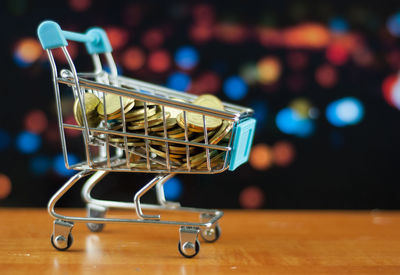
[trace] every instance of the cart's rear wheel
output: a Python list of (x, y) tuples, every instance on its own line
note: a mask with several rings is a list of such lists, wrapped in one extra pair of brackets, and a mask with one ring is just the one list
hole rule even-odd
[(105, 224), (97, 223), (88, 223), (86, 224), (90, 231), (95, 232), (101, 232), (104, 228)]
[(55, 249), (59, 250), (60, 251), (64, 251), (68, 249), (72, 245), (73, 241), (73, 237), (71, 233), (70, 232), (66, 241), (65, 238), (65, 237), (61, 235), (59, 235), (54, 238), (54, 236), (52, 233), (51, 238), (51, 243)]
[(190, 242), (187, 242), (183, 244), (183, 250), (181, 246), (181, 241), (178, 242), (178, 249), (181, 255), (187, 258), (191, 258), (195, 256), (199, 253), (200, 249), (200, 243), (197, 239), (194, 244)]
[(204, 241), (211, 243), (217, 241), (219, 238), (221, 234), (221, 229), (218, 223), (217, 225), (216, 223), (215, 227), (211, 228), (207, 228), (203, 230), (201, 230), (201, 233), (200, 233)]

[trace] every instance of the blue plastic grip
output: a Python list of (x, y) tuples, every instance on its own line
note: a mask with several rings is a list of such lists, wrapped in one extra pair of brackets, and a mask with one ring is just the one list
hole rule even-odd
[(57, 23), (53, 21), (43, 21), (39, 26), (37, 32), (41, 44), (44, 49), (52, 49), (68, 45), (67, 40), (70, 40), (85, 43), (87, 50), (89, 54), (98, 54), (110, 52), (112, 51), (112, 47), (104, 30), (100, 28), (92, 28), (87, 31), (86, 34), (82, 34), (68, 31), (63, 31)]
[(232, 149), (229, 166), (229, 170), (232, 171), (242, 164), (248, 161), (253, 140), (255, 131), (256, 121), (254, 118), (250, 118), (242, 122), (237, 125), (234, 137)]

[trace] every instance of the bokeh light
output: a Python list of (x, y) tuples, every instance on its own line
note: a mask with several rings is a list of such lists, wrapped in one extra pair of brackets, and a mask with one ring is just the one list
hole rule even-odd
[(265, 57), (260, 60), (257, 64), (258, 73), (260, 82), (263, 84), (270, 84), (277, 81), (281, 74), (281, 64), (278, 58), (270, 56), (271, 57)]
[(164, 37), (163, 33), (160, 29), (152, 28), (154, 29), (147, 30), (143, 35), (141, 41), (143, 45), (147, 48), (151, 50), (157, 49), (157, 48), (161, 47), (164, 41)]
[(307, 54), (302, 52), (296, 51), (291, 51), (287, 54), (286, 59), (287, 63), (289, 67), (293, 70), (301, 70), (305, 69), (308, 64), (309, 60), (309, 58)]
[(207, 24), (194, 24), (190, 27), (189, 34), (192, 40), (193, 40), (198, 43), (204, 43), (210, 40), (213, 36), (213, 30), (211, 25), (206, 23)]
[[(71, 176), (75, 173), (77, 173), (75, 171), (71, 169), (72, 170), (67, 169), (65, 165), (64, 158), (62, 154), (60, 154), (56, 156), (53, 161), (53, 169), (56, 174), (63, 177)], [(73, 154), (68, 154), (68, 159), (69, 165), (73, 165), (77, 163), (78, 163), (78, 158)]]
[(353, 97), (347, 97), (333, 102), (328, 105), (326, 109), (326, 116), (328, 121), (333, 125), (337, 127), (341, 127), (350, 125), (354, 125), (360, 122), (364, 115), (364, 108), (362, 103), (357, 99)]
[(302, 98), (297, 98), (293, 100), (289, 103), (289, 107), (293, 109), (301, 118), (307, 118), (309, 115), (311, 107), (312, 109), (312, 105), (311, 103), (308, 99), (304, 98), (300, 97)]
[(143, 67), (146, 58), (144, 53), (143, 50), (137, 47), (131, 47), (124, 51), (124, 52), (122, 56), (122, 63), (125, 68), (133, 71), (138, 70)]
[(331, 65), (327, 64), (325, 64), (318, 67), (315, 73), (315, 78), (317, 83), (324, 88), (332, 88), (337, 83), (338, 79), (338, 73), (336, 69)]
[(37, 39), (31, 38), (22, 38), (16, 45), (14, 55), (14, 60), (17, 65), (21, 67), (26, 67), (30, 65), (40, 58), (43, 52), (43, 50), (40, 44)]
[(236, 44), (242, 42), (246, 39), (248, 35), (248, 31), (245, 27), (240, 24), (231, 22), (221, 22), (217, 24), (216, 24), (214, 28), (214, 33), (216, 38), (223, 42), (230, 44)]
[(343, 65), (347, 62), (349, 55), (349, 53), (346, 47), (339, 43), (332, 43), (326, 50), (326, 58), (333, 64), (338, 66)]
[(314, 122), (311, 120), (306, 118), (302, 118), (296, 111), (291, 108), (284, 108), (277, 113), (275, 121), (278, 128), (281, 132), (288, 134), (294, 135), (300, 137), (307, 137), (311, 136), (314, 132), (315, 128)]
[(189, 70), (195, 67), (198, 63), (199, 59), (199, 55), (197, 51), (194, 47), (188, 46), (183, 46), (177, 50), (175, 54), (174, 59), (178, 67), (182, 69)]
[(392, 92), (393, 103), (400, 111), (400, 77), (395, 83), (393, 87)]
[(198, 94), (198, 95), (206, 93), (211, 93), (213, 94), (218, 93), (221, 87), (221, 80), (219, 76), (214, 72), (210, 71), (206, 71), (198, 76), (191, 84), (189, 89), (188, 92), (194, 94)]
[(280, 166), (285, 167), (292, 163), (295, 157), (295, 149), (291, 142), (285, 141), (280, 141), (276, 143), (275, 143), (273, 147), (272, 146), (272, 151), (274, 162), (276, 165)]
[[(77, 137), (81, 135), (81, 130), (71, 129), (67, 129), (66, 127), (65, 131), (65, 135), (69, 137)], [(69, 115), (64, 119), (64, 123), (66, 124), (77, 125), (77, 123), (74, 116), (73, 115)], [(58, 136), (59, 138), (59, 135)]]
[(344, 33), (348, 31), (349, 27), (348, 23), (344, 18), (340, 17), (333, 17), (329, 22), (329, 27), (331, 30), (332, 31), (336, 33)]
[(112, 26), (105, 28), (105, 30), (110, 42), (113, 49), (114, 50), (118, 50), (125, 46), (128, 41), (129, 37), (129, 34), (127, 30), (117, 27)]
[(42, 133), (47, 127), (48, 123), (47, 117), (46, 116), (44, 112), (40, 110), (34, 110), (25, 115), (24, 122), (25, 129), (30, 132), (38, 134)]
[(240, 69), (239, 74), (249, 85), (254, 84), (258, 81), (259, 77), (259, 73), (257, 67), (255, 63), (245, 63)]
[(271, 147), (263, 143), (259, 143), (259, 144), (254, 145), (251, 151), (249, 159), (249, 162), (252, 167), (257, 170), (266, 170), (272, 166), (273, 162)]
[(247, 94), (248, 90), (247, 84), (245, 82), (241, 77), (237, 76), (231, 76), (224, 81), (223, 88), (224, 92), (227, 97), (233, 100), (240, 100), (244, 98)]
[(398, 82), (400, 78), (395, 74), (391, 75), (390, 75), (385, 78), (382, 84), (382, 90), (383, 96), (385, 100), (390, 106), (394, 106), (393, 97), (394, 85), (395, 87), (396, 82)]
[(327, 46), (331, 41), (331, 36), (329, 30), (324, 26), (320, 24), (314, 23), (306, 23), (298, 25), (286, 29), (283, 34), (286, 46), (290, 48), (297, 48), (314, 49), (323, 48)]
[(254, 209), (261, 208), (263, 205), (265, 201), (265, 197), (264, 193), (259, 187), (255, 186), (248, 186), (241, 191), (239, 197), (239, 202), (242, 208), (250, 209)]
[(3, 174), (0, 174), (0, 200), (7, 198), (11, 192), (12, 187), (12, 183), (10, 179), (7, 175)]
[(205, 24), (212, 24), (215, 20), (215, 10), (214, 6), (204, 3), (200, 3), (202, 4), (198, 4), (194, 5), (192, 10), (193, 20), (198, 23)]
[(183, 192), (183, 186), (181, 180), (176, 177), (174, 177), (170, 179), (164, 184), (164, 191), (166, 200), (176, 200), (180, 198)]
[(188, 89), (191, 82), (191, 80), (189, 76), (187, 74), (179, 72), (175, 72), (170, 75), (167, 80), (167, 87), (173, 89), (180, 91), (185, 91)]
[(77, 12), (83, 12), (90, 8), (92, 1), (90, 0), (68, 0), (68, 3), (71, 9)]
[(29, 166), (32, 173), (33, 174), (38, 176), (43, 175), (48, 172), (50, 168), (52, 163), (50, 157), (45, 156), (41, 155), (39, 155), (31, 158), (29, 162)]
[(9, 147), (11, 143), (11, 138), (9, 134), (6, 130), (2, 129), (0, 129), (0, 151), (6, 150)]
[(165, 72), (170, 68), (171, 64), (171, 58), (169, 52), (165, 50), (158, 50), (153, 52), (149, 55), (148, 62), (148, 66), (150, 70), (157, 73), (161, 73)]
[(16, 137), (16, 145), (18, 150), (23, 153), (28, 154), (35, 153), (40, 147), (42, 142), (40, 136), (34, 133), (23, 131)]
[(387, 21), (387, 27), (390, 33), (394, 36), (400, 36), (400, 12), (397, 13), (389, 17)]

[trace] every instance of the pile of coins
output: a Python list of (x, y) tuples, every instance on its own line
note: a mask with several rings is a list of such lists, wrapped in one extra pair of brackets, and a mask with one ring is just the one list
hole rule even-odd
[[(145, 107), (144, 102), (130, 98), (117, 96), (112, 94), (106, 94), (106, 104), (94, 94), (86, 93), (85, 98), (86, 115), (89, 127), (98, 127), (101, 121), (108, 121), (101, 125), (107, 125), (107, 128), (116, 131), (122, 131), (124, 127), (123, 122), (123, 114), (126, 122), (125, 129), (128, 132), (151, 136), (164, 137), (171, 139), (185, 140), (187, 134), (188, 142), (205, 143), (204, 131), (207, 131), (208, 144), (227, 146), (233, 126), (232, 122), (209, 116), (205, 116), (205, 128), (202, 114), (186, 111), (186, 117), (187, 133), (185, 131), (184, 114), (182, 110), (164, 106), (164, 117), (161, 106), (148, 102)], [(151, 162), (152, 167), (165, 169), (167, 161), (167, 151), (170, 165), (175, 168), (188, 169), (187, 150), (189, 154), (189, 164), (191, 169), (208, 170), (206, 149), (198, 146), (187, 146), (169, 141), (167, 146), (165, 141), (148, 140), (147, 147), (145, 139), (128, 137), (126, 139), (128, 150), (131, 154), (130, 159), (130, 166), (136, 168), (147, 168), (147, 160), (142, 156), (146, 155), (146, 148), (148, 148), (151, 160), (162, 159), (162, 162)], [(216, 96), (204, 94), (195, 99), (192, 104), (219, 110), (225, 110), (222, 103)], [(209, 149), (210, 165), (212, 169), (222, 168), (225, 156), (225, 151)], [(124, 136), (116, 134), (108, 137), (109, 142), (119, 148), (125, 148)], [(83, 122), (81, 108), (77, 99), (74, 106), (74, 113), (77, 123), (82, 126)], [(176, 101), (185, 102), (180, 99), (172, 99)], [(147, 132), (146, 128), (145, 116), (147, 117)], [(142, 152), (137, 155), (133, 152)]]

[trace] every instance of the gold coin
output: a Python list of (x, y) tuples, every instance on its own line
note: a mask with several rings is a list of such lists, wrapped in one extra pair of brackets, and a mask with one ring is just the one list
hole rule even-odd
[[(143, 169), (147, 170), (147, 162), (145, 161), (141, 162), (133, 163), (129, 163), (129, 166), (130, 168)], [(160, 164), (156, 163), (150, 162), (150, 165), (151, 169), (165, 169), (165, 167)]]
[[(114, 115), (121, 111), (120, 96), (119, 96), (112, 94), (107, 94), (105, 95), (106, 105), (105, 104), (106, 108), (107, 115)], [(122, 99), (122, 105), (124, 109), (130, 104), (134, 104), (134, 99), (126, 97), (121, 97)], [(98, 106), (97, 110), (100, 115), (104, 116), (104, 107), (102, 106)], [(101, 98), (101, 102), (104, 104), (103, 100)]]
[[(224, 164), (224, 160), (223, 157), (225, 156), (225, 152), (222, 152), (218, 154), (217, 155), (210, 159), (210, 165), (212, 169), (216, 168), (217, 167), (222, 164), (222, 165)], [(207, 166), (207, 162), (205, 162), (196, 167), (196, 169), (208, 169)]]
[[(186, 155), (186, 146), (177, 146), (169, 145), (169, 152), (175, 154), (182, 155)], [(189, 152), (192, 153), (196, 151), (196, 147), (190, 146), (189, 147)], [(166, 148), (165, 143), (162, 145), (160, 145), (161, 151), (162, 149), (165, 153), (166, 152)]]
[[(197, 154), (189, 158), (189, 160), (191, 168), (198, 166), (207, 161), (207, 155), (206, 151), (204, 151), (202, 152)], [(209, 156), (210, 158), (214, 157), (217, 153), (219, 151), (215, 150), (210, 150), (209, 152)], [(187, 167), (187, 163), (186, 158), (183, 158), (182, 161), (186, 164), (182, 165), (182, 168)]]
[[(165, 112), (170, 112), (171, 116), (171, 118), (176, 118), (182, 111), (182, 110), (167, 106), (163, 107), (165, 108)], [(188, 102), (184, 100), (179, 98), (171, 98), (171, 100), (181, 102), (187, 103)]]
[[(144, 101), (135, 100), (135, 106), (144, 106)], [(151, 102), (146, 102), (147, 104), (145, 105), (149, 106), (153, 106), (158, 104), (156, 104)]]
[[(160, 121), (160, 119), (162, 123), (163, 119), (163, 114), (160, 112), (159, 112), (154, 115), (150, 117), (147, 118), (147, 122), (149, 126), (153, 121)], [(145, 123), (144, 119), (139, 121), (133, 122), (130, 123), (133, 125), (144, 125)], [(167, 120), (170, 116), (170, 113), (168, 112), (165, 113), (165, 117)]]
[[(145, 128), (145, 124), (141, 122), (137, 122), (136, 124), (131, 124), (131, 126), (126, 127), (130, 130), (140, 130)], [(152, 119), (148, 121), (148, 127), (156, 126), (163, 123), (163, 119), (162, 118), (154, 119), (152, 117)], [(169, 114), (168, 112), (166, 115), (166, 119), (168, 118)], [(152, 116), (155, 117), (157, 116)]]
[(233, 123), (227, 121), (223, 121), (222, 125), (212, 138), (209, 140), (209, 144), (218, 144), (224, 137), (230, 133), (233, 127)]
[[(176, 123), (176, 118), (172, 117), (173, 118), (169, 117), (171, 118), (166, 119), (166, 129), (170, 129), (174, 127), (175, 125), (176, 127), (177, 121)], [(150, 130), (154, 132), (164, 131), (164, 125), (160, 125), (162, 126), (151, 127)]]
[[(83, 99), (85, 103), (85, 112), (89, 128), (90, 127), (97, 127), (101, 120), (98, 113), (97, 112), (97, 107), (99, 106), (100, 102), (99, 98), (95, 95), (91, 93), (84, 93), (84, 97)], [(82, 111), (79, 101), (79, 99), (76, 99), (73, 106), (74, 116), (76, 121), (79, 126), (83, 126), (83, 122)]]
[[(143, 112), (136, 115), (130, 115), (130, 112), (128, 113), (126, 118), (126, 122), (132, 122), (139, 121), (144, 119), (144, 110), (142, 107), (141, 111)], [(157, 109), (155, 105), (154, 107), (148, 108), (147, 111), (147, 117), (150, 117), (156, 114), (157, 113)]]
[[(167, 158), (166, 153), (162, 151), (158, 150), (151, 146), (149, 146), (150, 152), (152, 152), (161, 157), (165, 159)], [(170, 152), (169, 156), (171, 159), (175, 159), (175, 160), (180, 158), (182, 157), (181, 155), (171, 154)]]

